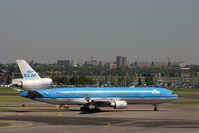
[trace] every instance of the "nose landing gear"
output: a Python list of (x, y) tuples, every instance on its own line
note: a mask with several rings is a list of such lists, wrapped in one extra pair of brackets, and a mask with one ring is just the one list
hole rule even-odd
[(158, 106), (157, 108), (158, 104), (154, 104), (154, 111), (158, 111)]

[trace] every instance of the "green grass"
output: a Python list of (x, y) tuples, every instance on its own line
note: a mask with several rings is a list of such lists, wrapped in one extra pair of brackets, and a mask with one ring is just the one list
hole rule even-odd
[(168, 103), (175, 104), (199, 104), (199, 101), (173, 101), (171, 102)]
[(12, 91), (0, 91), (0, 94), (5, 94), (3, 93), (12, 94), (18, 94), (20, 92)]
[(0, 93), (18, 93), (18, 92), (11, 88), (7, 87), (0, 87)]
[(26, 97), (16, 96), (0, 96), (0, 101), (29, 101), (32, 99), (24, 98)]
[(178, 92), (174, 91), (175, 93), (180, 94), (199, 94), (199, 92)]
[[(18, 96), (3, 95), (0, 96), (0, 101), (29, 101), (32, 100), (24, 97)], [(2, 93), (15, 94), (19, 93), (11, 88), (7, 87), (0, 87), (0, 95), (1, 93), (4, 94)]]
[(187, 89), (181, 88), (170, 88), (170, 90), (173, 90), (175, 92), (188, 93), (199, 93), (199, 89), (189, 89), (185, 88)]
[(9, 123), (0, 123), (0, 127), (11, 126), (13, 124)]
[(194, 100), (199, 100), (199, 97), (190, 97), (184, 96), (186, 97), (182, 96), (184, 97), (178, 97), (179, 100), (190, 99), (191, 100), (196, 99)]
[[(199, 100), (198, 102), (199, 97), (184, 96), (183, 97), (179, 97), (178, 100), (179, 101), (173, 101), (168, 103), (175, 104), (199, 104)], [(175, 93), (180, 94), (199, 94), (199, 89), (195, 89), (185, 88), (187, 89), (181, 88), (172, 88), (169, 90), (173, 90)], [(189, 99), (189, 101), (184, 101), (186, 98), (186, 100)]]
[(0, 91), (14, 91), (15, 93), (15, 90), (11, 89), (13, 88), (7, 87), (0, 87)]
[(7, 110), (7, 108), (1, 108), (3, 106), (0, 106), (0, 112), (1, 111)]

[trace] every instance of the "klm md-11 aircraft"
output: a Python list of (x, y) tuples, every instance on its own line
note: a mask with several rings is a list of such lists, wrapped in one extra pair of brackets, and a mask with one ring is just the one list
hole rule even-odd
[[(158, 111), (157, 105), (163, 103), (169, 102), (178, 98), (178, 95), (172, 91), (164, 88), (148, 87), (97, 87), (67, 88), (63, 88), (45, 89), (52, 83), (52, 79), (44, 79), (40, 78), (38, 74), (23, 60), (17, 60), (17, 63), (21, 71), (24, 78), (17, 80), (13, 80), (11, 86), (15, 85), (20, 86), (27, 89), (27, 91), (20, 91), (20, 96), (30, 98), (39, 101), (53, 104), (62, 105), (78, 105), (83, 106), (79, 109), (82, 111), (100, 111), (99, 107), (112, 107), (116, 109), (122, 109), (127, 108), (127, 104), (154, 104), (154, 111)], [(92, 106), (95, 108), (90, 109), (90, 106)]]

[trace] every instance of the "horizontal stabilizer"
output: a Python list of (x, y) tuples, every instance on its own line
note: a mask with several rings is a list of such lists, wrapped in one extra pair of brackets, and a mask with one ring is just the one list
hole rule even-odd
[(41, 97), (42, 97), (44, 96), (40, 93), (36, 91), (28, 90), (28, 95), (36, 96)]
[(11, 88), (14, 90), (18, 92), (24, 91), (25, 90), (15, 88)]

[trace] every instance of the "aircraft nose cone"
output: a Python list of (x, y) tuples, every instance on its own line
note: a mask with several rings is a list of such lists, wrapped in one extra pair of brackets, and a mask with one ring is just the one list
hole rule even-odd
[(177, 99), (179, 96), (177, 94), (173, 94), (173, 96)]

